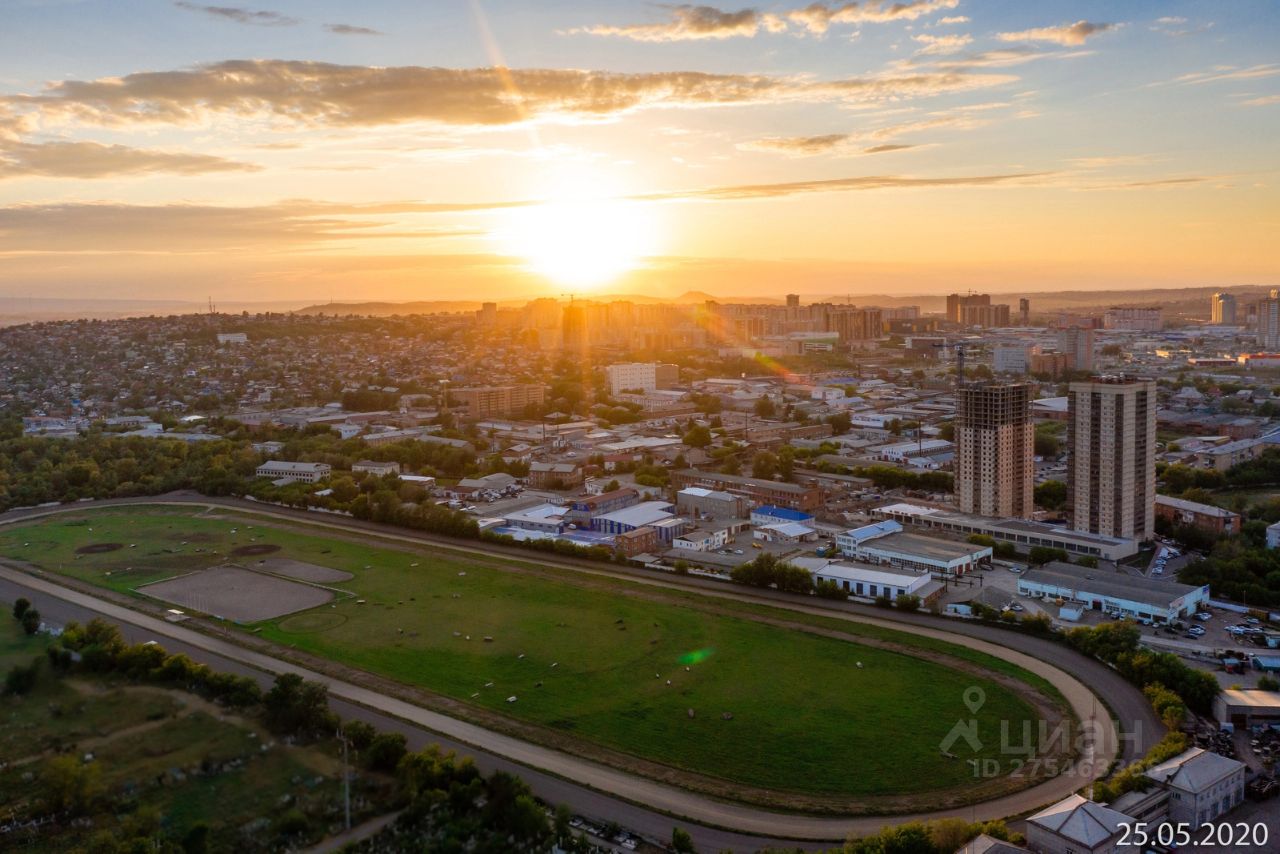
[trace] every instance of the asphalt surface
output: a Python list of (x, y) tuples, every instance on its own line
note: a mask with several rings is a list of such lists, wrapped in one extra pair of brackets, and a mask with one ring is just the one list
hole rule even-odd
[[(96, 597), (7, 570), (0, 585), (0, 598), (21, 595), (20, 588), (38, 587), (39, 607), (50, 619), (84, 619), (98, 613), (125, 624), (131, 640), (162, 637), (165, 646), (221, 669), (252, 674), (265, 684), (272, 673), (293, 671), (328, 683), (335, 712), (405, 734), (414, 748), (432, 742), (472, 756), (485, 771), (501, 768), (521, 775), (546, 802), (567, 804), (576, 812), (594, 818), (609, 819), (652, 839), (667, 839), (673, 822), (689, 828), (700, 848), (752, 850), (784, 839), (840, 840), (850, 833), (871, 833), (891, 820), (884, 818), (836, 819), (774, 814), (742, 805), (723, 803), (639, 778), (413, 706), (358, 686), (328, 678), (224, 640), (168, 623)], [(651, 572), (570, 560), (544, 560), (525, 551), (480, 547), (355, 520), (234, 500), (212, 500), (189, 494), (162, 499), (185, 504), (211, 504), (420, 545), (437, 545), (463, 551), (508, 553), (514, 558), (621, 577), (665, 587), (698, 588), (710, 596), (773, 604), (793, 610), (877, 623), (963, 643), (955, 634), (971, 639), (967, 645), (1006, 658), (1055, 682), (1081, 719), (1106, 716), (1085, 684), (1102, 696), (1118, 719), (1123, 758), (1139, 757), (1163, 732), (1142, 695), (1111, 670), (1054, 642), (966, 622), (884, 611), (849, 603), (802, 600), (769, 591), (743, 591), (718, 582), (692, 577), (658, 576)], [(1080, 778), (1061, 777), (1020, 793), (972, 807), (927, 815), (894, 817), (893, 821), (953, 815), (968, 818), (996, 818), (1025, 812), (1063, 796), (1084, 783)], [(0, 516), (3, 523), (51, 511), (38, 509)], [(1116, 745), (1100, 744), (1096, 758), (1106, 760)], [(701, 824), (675, 820), (665, 813), (698, 818)], [(155, 499), (109, 503), (158, 503)]]

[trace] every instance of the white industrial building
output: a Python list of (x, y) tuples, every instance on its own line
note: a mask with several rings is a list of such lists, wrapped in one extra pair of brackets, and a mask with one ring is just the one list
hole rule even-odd
[(1134, 822), (1130, 816), (1075, 794), (1067, 798), (1032, 815), (1026, 821), (1026, 835), (1028, 848), (1042, 854), (1111, 854), (1118, 850), (1116, 844), (1122, 834), (1124, 826)]
[(1009, 542), (1024, 550), (1034, 546), (1044, 546), (1063, 549), (1070, 554), (1093, 556), (1118, 562), (1139, 552), (1139, 543), (1135, 540), (1073, 530), (1068, 528), (1024, 519), (985, 517), (907, 503), (896, 503), (877, 508), (872, 511), (878, 517), (929, 530), (936, 530), (961, 535), (982, 534), (1001, 541)]
[(973, 571), (979, 564), (990, 561), (993, 551), (990, 547), (905, 533), (901, 524), (893, 520), (885, 520), (839, 534), (836, 539), (837, 547), (844, 556), (870, 564), (888, 565), (921, 573), (952, 577)]
[(927, 575), (885, 566), (871, 566), (822, 558), (793, 558), (790, 562), (811, 572), (815, 580), (834, 582), (849, 595), (872, 599), (883, 596), (893, 600), (899, 596), (908, 594), (918, 596), (923, 600), (941, 591), (941, 586)]
[(675, 537), (672, 542), (673, 548), (700, 552), (714, 551), (723, 548), (729, 541), (729, 528), (717, 530), (697, 529)]
[(1110, 616), (1153, 620), (1158, 623), (1167, 623), (1195, 613), (1209, 598), (1209, 586), (1194, 586), (1061, 562), (1052, 561), (1040, 568), (1027, 571), (1018, 580), (1018, 594), (1034, 598), (1057, 600), (1104, 612)]

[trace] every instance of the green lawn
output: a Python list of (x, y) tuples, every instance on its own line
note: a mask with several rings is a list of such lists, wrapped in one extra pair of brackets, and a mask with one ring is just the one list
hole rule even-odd
[(35, 658), (44, 655), (48, 640), (47, 636), (43, 634), (28, 637), (18, 620), (12, 618), (12, 603), (0, 602), (0, 677), (16, 664), (25, 665)]
[[(999, 686), (927, 660), (756, 622), (750, 615), (765, 615), (944, 651), (1009, 672), (1017, 668), (971, 651), (893, 631), (754, 606), (709, 601), (695, 594), (657, 592), (630, 582), (592, 579), (570, 571), (539, 572), (513, 561), (408, 553), (274, 528), (245, 518), (210, 518), (179, 510), (90, 511), (0, 532), (0, 553), (120, 591), (224, 559), (230, 549), (251, 542), (281, 545), (280, 555), (352, 572), (354, 579), (336, 585), (358, 596), (258, 626), (263, 637), (647, 759), (735, 782), (793, 792), (851, 795), (918, 793), (960, 787), (973, 781), (968, 763), (940, 758), (938, 746), (957, 720), (971, 717), (962, 696), (976, 682), (986, 693), (977, 715), (985, 749), (974, 756), (996, 758), (1002, 719), (1016, 732), (1035, 714), (1023, 700)], [(122, 543), (124, 549), (76, 557), (77, 547), (102, 542)], [(710, 604), (739, 616), (710, 613)]]

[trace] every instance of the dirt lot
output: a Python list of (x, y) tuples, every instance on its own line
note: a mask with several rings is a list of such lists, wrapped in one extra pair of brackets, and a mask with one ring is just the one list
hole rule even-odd
[(351, 573), (306, 562), (283, 558), (269, 558), (252, 564), (251, 568), (308, 582), (327, 584), (350, 580), (353, 576)]
[(334, 595), (323, 589), (274, 577), (238, 567), (218, 566), (140, 587), (138, 592), (181, 606), (234, 621), (248, 623), (269, 619), (312, 608), (330, 601)]

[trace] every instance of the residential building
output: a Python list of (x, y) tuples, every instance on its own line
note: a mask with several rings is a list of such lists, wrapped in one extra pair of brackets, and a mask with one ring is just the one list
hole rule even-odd
[(1092, 371), (1094, 367), (1094, 352), (1095, 334), (1093, 329), (1079, 326), (1070, 326), (1057, 330), (1057, 342), (1059, 353), (1066, 357), (1065, 371)]
[(1026, 384), (977, 383), (961, 385), (956, 392), (957, 409), (955, 423), (955, 487), (961, 512), (987, 516), (1027, 518), (1034, 513), (1034, 425), (1030, 414), (1031, 386)]
[(308, 462), (297, 462), (270, 460), (257, 467), (256, 476), (269, 478), (275, 481), (313, 483), (329, 477), (333, 468), (328, 463)]
[(1126, 825), (1134, 821), (1127, 815), (1087, 799), (1078, 794), (1073, 795), (1026, 818), (1026, 834), (1028, 849), (1043, 854), (1114, 854), (1118, 849), (1117, 844)]
[(810, 512), (817, 510), (823, 503), (823, 494), (820, 487), (690, 469), (671, 472), (672, 485), (679, 490), (691, 486), (727, 492), (747, 498), (752, 504), (781, 506)]
[(584, 478), (583, 468), (576, 463), (535, 462), (530, 464), (529, 471), (527, 478), (529, 486), (538, 489), (564, 489), (573, 488), (581, 485)]
[(1267, 526), (1266, 531), (1266, 546), (1270, 549), (1280, 548), (1280, 521)]
[(1072, 555), (1089, 556), (1118, 561), (1138, 553), (1141, 544), (1136, 540), (1074, 530), (1066, 527), (1024, 519), (997, 519), (907, 503), (895, 503), (874, 509), (872, 515), (928, 530), (935, 530), (964, 537), (977, 534), (1013, 544), (1024, 551), (1035, 546), (1060, 548)]
[(1241, 528), (1241, 518), (1240, 514), (1218, 507), (1164, 495), (1157, 495), (1155, 499), (1155, 514), (1158, 519), (1165, 519), (1176, 525), (1189, 525), (1219, 536), (1227, 536), (1239, 533)]
[(237, 333), (217, 333), (217, 344), (244, 344), (248, 343), (247, 333), (239, 332)]
[(616, 397), (626, 391), (653, 392), (658, 388), (657, 375), (657, 365), (653, 363), (620, 363), (607, 366), (606, 371), (611, 396)]
[(965, 308), (976, 306), (991, 306), (991, 300), (990, 295), (982, 294), (949, 294), (946, 299), (946, 306), (947, 320), (952, 323), (964, 323), (963, 312)]
[(1023, 327), (1030, 327), (1030, 300), (1027, 298), (1020, 298), (1018, 301), (1019, 321), (1019, 325)]
[(1066, 354), (1058, 352), (1034, 353), (1029, 358), (1029, 372), (1038, 375), (1046, 374), (1053, 378), (1060, 377), (1071, 369), (1071, 358)]
[(1146, 770), (1144, 775), (1169, 793), (1167, 820), (1180, 827), (1185, 826), (1194, 831), (1224, 815), (1242, 803), (1244, 799), (1246, 765), (1241, 762), (1194, 746), (1181, 754)]
[(1103, 316), (1103, 328), (1110, 330), (1120, 330), (1144, 332), (1156, 332), (1162, 329), (1163, 324), (1161, 308), (1114, 307), (1106, 310)]
[(545, 397), (544, 387), (539, 384), (514, 384), (504, 385), (450, 388), (448, 392), (450, 398), (455, 404), (465, 407), (469, 418), (476, 419), (502, 415), (517, 415), (529, 406), (539, 407), (543, 405)]
[(1006, 304), (988, 305), (966, 305), (961, 308), (960, 322), (963, 326), (970, 327), (1001, 328), (1010, 326), (1010, 307)]
[(1034, 346), (1019, 342), (1003, 342), (995, 345), (992, 351), (992, 370), (996, 373), (1024, 375), (1030, 370), (1031, 356), (1037, 351)]
[(1147, 541), (1154, 534), (1156, 415), (1156, 384), (1152, 381), (1111, 375), (1068, 385), (1068, 447), (1070, 454), (1068, 481), (1073, 526), (1076, 530)]
[(1260, 347), (1268, 353), (1275, 353), (1280, 350), (1280, 289), (1271, 289), (1269, 297), (1259, 301), (1256, 309), (1257, 341)]
[(1018, 594), (1038, 599), (1063, 600), (1116, 617), (1146, 619), (1165, 624), (1195, 613), (1209, 598), (1209, 585), (1194, 586), (1151, 578), (1130, 576), (1058, 561), (1051, 561), (1042, 567), (1029, 570), (1018, 578)]
[(1213, 293), (1211, 300), (1211, 324), (1232, 326), (1237, 324), (1237, 304), (1235, 295), (1223, 292)]
[(379, 477), (390, 474), (399, 475), (401, 471), (400, 463), (392, 461), (383, 461), (361, 460), (351, 465), (351, 469), (353, 473), (364, 473)]

